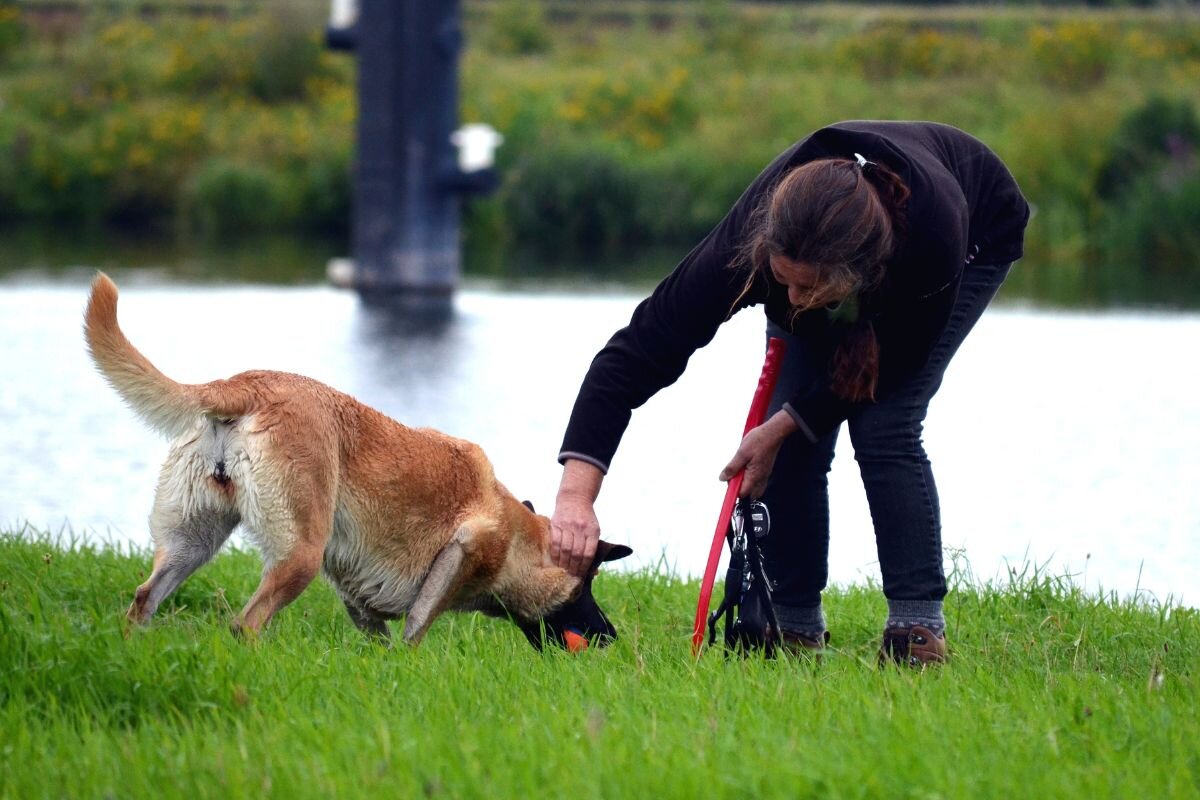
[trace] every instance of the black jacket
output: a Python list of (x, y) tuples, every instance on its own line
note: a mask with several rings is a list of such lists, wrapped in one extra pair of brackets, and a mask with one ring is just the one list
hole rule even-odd
[[(681, 375), (692, 352), (710, 342), (720, 325), (740, 308), (762, 303), (769, 319), (831, 356), (846, 327), (821, 310), (792, 315), (786, 289), (766, 271), (758, 271), (749, 292), (739, 302), (748, 274), (730, 267), (742, 247), (750, 215), (785, 174), (798, 165), (822, 158), (861, 155), (895, 170), (911, 191), (907, 209), (908, 233), (888, 265), (882, 284), (860, 300), (860, 314), (873, 325), (880, 348), (880, 394), (922, 366), (950, 314), (968, 255), (979, 264), (1004, 264), (1020, 259), (1029, 208), (1012, 176), (999, 158), (980, 141), (951, 126), (924, 122), (842, 122), (817, 131), (782, 153), (758, 176), (725, 217), (635, 310), (628, 326), (618, 331), (595, 357), (580, 389), (558, 459), (582, 458), (606, 472), (633, 410)], [(808, 387), (787, 405), (811, 438), (819, 438), (840, 424), (854, 410), (854, 404), (839, 398), (826, 382)]]

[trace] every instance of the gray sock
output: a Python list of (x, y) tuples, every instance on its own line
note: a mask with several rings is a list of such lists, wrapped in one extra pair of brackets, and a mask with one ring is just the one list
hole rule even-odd
[(806, 607), (787, 606), (776, 604), (775, 609), (780, 625), (784, 630), (811, 638), (819, 638), (826, 631), (826, 626), (821, 605)]
[(944, 632), (946, 625), (943, 614), (942, 601), (928, 601), (898, 600), (888, 599), (888, 616), (886, 626), (890, 628), (897, 627), (910, 627), (914, 625), (924, 626), (937, 636)]

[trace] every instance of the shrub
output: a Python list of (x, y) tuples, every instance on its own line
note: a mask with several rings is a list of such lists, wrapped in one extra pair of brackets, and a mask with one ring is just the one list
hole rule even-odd
[(1101, 200), (1089, 235), (1096, 267), (1096, 291), (1101, 299), (1110, 302), (1119, 300), (1147, 302), (1155, 299), (1179, 304), (1200, 302), (1200, 162), (1200, 120), (1190, 102), (1156, 95), (1122, 119), (1110, 139), (1108, 154), (1097, 173), (1096, 196)]
[(1123, 119), (1113, 137), (1109, 155), (1099, 173), (1096, 190), (1103, 199), (1115, 199), (1130, 185), (1154, 173), (1161, 173), (1160, 179), (1169, 183), (1181, 172), (1188, 169), (1200, 147), (1200, 121), (1192, 104), (1186, 100), (1154, 96)]
[(311, 5), (290, 3), (285, 0), (273, 0), (252, 40), (254, 70), (252, 82), (256, 94), (266, 102), (278, 102), (303, 99), (309, 80), (321, 74), (321, 59), (323, 47), (319, 34), (321, 28)]
[(744, 147), (735, 152), (715, 152), (691, 142), (674, 146), (657, 157), (646, 160), (637, 168), (639, 179), (638, 228), (655, 244), (678, 244), (688, 248), (703, 238), (728, 211), (753, 179), (776, 154), (771, 147)]
[(348, 151), (340, 151), (321, 158), (315, 158), (306, 165), (300, 180), (301, 185), (297, 193), (296, 208), (296, 217), (310, 233), (344, 234), (349, 230), (351, 207), (351, 170)]
[(1064, 22), (1053, 26), (1037, 26), (1031, 29), (1029, 37), (1033, 60), (1042, 78), (1055, 85), (1065, 88), (1085, 88), (1093, 86), (1105, 78), (1120, 48), (1120, 43), (1112, 27), (1098, 22), (1085, 20)]
[(664, 146), (669, 135), (677, 134), (693, 125), (699, 115), (694, 107), (689, 71), (677, 65), (662, 75), (653, 70), (637, 72), (628, 69), (617, 73), (598, 69), (577, 81), (577, 85), (568, 91), (559, 109), (560, 118), (574, 129), (581, 131), (600, 131), (613, 141), (628, 142), (644, 150), (655, 150)]
[(1200, 250), (1200, 171), (1195, 168), (1194, 153), (1192, 166), (1186, 175), (1149, 174), (1142, 177), (1129, 186), (1118, 200), (1106, 208), (1095, 235), (1100, 265), (1104, 267), (1102, 275), (1102, 296), (1106, 301), (1132, 300), (1144, 302), (1156, 300), (1182, 305), (1200, 303), (1200, 262), (1196, 257)]
[(990, 69), (994, 69), (994, 48), (977, 37), (945, 32), (929, 28), (912, 28), (891, 24), (870, 29), (863, 33), (846, 38), (836, 47), (835, 58), (838, 63), (871, 79), (891, 79), (899, 77), (934, 77), (970, 74), (978, 71), (981, 64), (988, 63)]
[(0, 0), (0, 64), (5, 63), (21, 42), (24, 32), (24, 27), (20, 11), (11, 0)]
[(260, 165), (244, 164), (224, 159), (215, 159), (203, 165), (185, 184), (181, 198), (181, 208), (185, 225), (206, 234), (232, 234), (268, 228), (279, 223), (286, 215), (285, 193), (276, 174)]
[(194, 97), (209, 95), (230, 96), (243, 91), (252, 84), (256, 60), (247, 57), (248, 43), (253, 26), (245, 21), (218, 23), (202, 18), (190, 26), (189, 35), (172, 37), (163, 46), (166, 52), (166, 59), (157, 74), (164, 88), (172, 92)]
[(753, 10), (744, 8), (736, 8), (731, 0), (701, 0), (695, 16), (695, 23), (698, 30), (698, 40), (706, 53), (724, 53), (740, 59), (752, 58), (761, 51), (760, 44), (767, 26), (755, 17)]
[(616, 251), (645, 239), (645, 232), (638, 227), (636, 216), (639, 194), (635, 172), (627, 167), (612, 147), (599, 142), (570, 141), (553, 143), (531, 149), (513, 168), (500, 198), (505, 205), (511, 235), (517, 242), (529, 242), (545, 254), (595, 256)]
[(551, 49), (552, 39), (542, 4), (539, 0), (503, 0), (493, 10), (486, 42), (494, 52), (515, 55), (533, 55), (545, 53)]

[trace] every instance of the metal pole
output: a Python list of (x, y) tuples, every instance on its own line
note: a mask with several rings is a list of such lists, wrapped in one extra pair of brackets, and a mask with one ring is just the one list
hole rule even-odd
[[(358, 61), (358, 112), (352, 224), (353, 266), (344, 268), (340, 280), (354, 287), (365, 301), (376, 304), (448, 308), (461, 273), (459, 231), (461, 194), (491, 190), (496, 184), (488, 150), (485, 167), (459, 168), (459, 151), (452, 142), (458, 119), (458, 59), (463, 42), (458, 0), (361, 0), (355, 15), (346, 13), (344, 0), (334, 4), (332, 19), (344, 22), (331, 25), (327, 38), (331, 47), (356, 50)], [(345, 27), (346, 18), (355, 18), (352, 28)]]

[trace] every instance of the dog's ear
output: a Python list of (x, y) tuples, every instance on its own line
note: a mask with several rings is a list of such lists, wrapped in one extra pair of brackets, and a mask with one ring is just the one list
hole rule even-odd
[(610, 562), (624, 558), (632, 554), (632, 549), (626, 545), (620, 544), (614, 544), (599, 540), (597, 544), (597, 555), (599, 563)]
[(610, 543), (599, 539), (592, 565), (592, 571), (597, 570), (602, 563), (614, 561), (624, 558), (632, 554), (632, 549), (625, 545)]
[(527, 500), (523, 500), (521, 504), (526, 507), (532, 512), (536, 512), (532, 503)]

